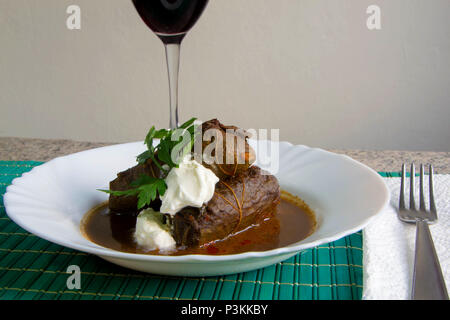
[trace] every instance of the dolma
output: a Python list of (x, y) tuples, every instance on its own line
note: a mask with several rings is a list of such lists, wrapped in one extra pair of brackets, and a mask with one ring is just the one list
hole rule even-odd
[(178, 245), (190, 247), (201, 245), (215, 240), (219, 240), (250, 226), (258, 223), (274, 214), (276, 205), (280, 202), (280, 188), (276, 178), (256, 166), (252, 166), (246, 170), (240, 172), (233, 177), (229, 177), (218, 182), (212, 199), (200, 208), (187, 207), (177, 212), (173, 219), (173, 227), (174, 237)]
[[(255, 161), (256, 156), (254, 151), (247, 141), (249, 133), (235, 126), (225, 126), (216, 119), (212, 119), (201, 124), (201, 133), (196, 140), (194, 150), (196, 159), (200, 157), (202, 164), (213, 171), (220, 179), (235, 175), (248, 169)], [(201, 155), (198, 146), (201, 143)]]
[[(132, 188), (131, 183), (135, 181), (143, 175), (147, 175), (151, 177), (159, 177), (160, 172), (157, 166), (149, 158), (145, 163), (139, 164), (131, 168), (117, 174), (117, 178), (111, 181), (109, 186), (110, 190), (119, 191), (127, 190)], [(127, 195), (123, 196), (117, 196), (110, 193), (109, 202), (109, 209), (112, 211), (125, 214), (135, 214), (137, 210), (137, 206), (138, 200), (137, 196), (131, 196)], [(159, 197), (151, 205), (152, 209), (159, 210), (161, 203)]]

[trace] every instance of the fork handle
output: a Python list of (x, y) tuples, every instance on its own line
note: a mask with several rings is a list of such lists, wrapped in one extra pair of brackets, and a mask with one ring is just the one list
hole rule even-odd
[(412, 300), (447, 300), (449, 299), (444, 279), (435, 249), (427, 221), (419, 220), (417, 222), (415, 258), (412, 291)]

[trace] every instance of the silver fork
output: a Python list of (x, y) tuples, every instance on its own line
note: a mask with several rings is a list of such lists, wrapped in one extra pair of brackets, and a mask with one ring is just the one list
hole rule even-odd
[(437, 221), (437, 211), (434, 199), (433, 188), (433, 169), (431, 164), (429, 167), (429, 185), (430, 209), (428, 212), (425, 207), (424, 190), (424, 168), (423, 163), (420, 167), (420, 208), (416, 209), (414, 192), (415, 178), (415, 167), (413, 162), (410, 172), (410, 202), (409, 209), (406, 208), (405, 201), (404, 189), (406, 177), (406, 165), (403, 163), (402, 171), (400, 199), (398, 215), (399, 219), (405, 222), (415, 223), (417, 227), (416, 236), (416, 243), (414, 269), (411, 298), (415, 300), (448, 300), (449, 298), (443, 276), (428, 225)]

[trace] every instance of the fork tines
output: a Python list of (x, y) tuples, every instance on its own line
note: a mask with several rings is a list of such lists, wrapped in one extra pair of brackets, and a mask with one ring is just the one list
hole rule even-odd
[[(427, 211), (425, 202), (424, 181), (424, 166), (422, 163), (420, 166), (420, 201), (419, 210), (416, 209), (415, 198), (415, 166), (412, 162), (410, 170), (410, 196), (409, 213), (407, 216), (403, 215), (404, 220), (408, 220), (425, 219), (431, 222), (435, 221), (437, 218), (436, 205), (435, 207), (433, 184), (433, 168), (431, 164), (429, 166), (429, 187), (430, 207), (429, 211), (430, 215), (422, 216), (413, 215), (420, 212), (424, 213)], [(407, 211), (405, 197), (404, 193), (406, 177), (406, 164), (402, 164), (402, 174), (401, 181), (400, 198), (399, 205), (400, 211)]]

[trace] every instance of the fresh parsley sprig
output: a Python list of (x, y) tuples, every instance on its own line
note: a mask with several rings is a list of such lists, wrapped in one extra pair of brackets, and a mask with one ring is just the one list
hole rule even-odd
[[(154, 126), (151, 127), (146, 137), (144, 142), (148, 149), (136, 157), (139, 164), (144, 164), (150, 159), (159, 169), (162, 177), (166, 176), (171, 168), (177, 168), (180, 162), (185, 156), (191, 152), (194, 145), (195, 137), (197, 133), (195, 122), (196, 118), (192, 118), (176, 129), (164, 129), (156, 130)], [(137, 196), (138, 200), (137, 209), (141, 209), (146, 206), (156, 199), (157, 195), (163, 196), (167, 188), (166, 181), (162, 178), (151, 177), (147, 175), (141, 175), (138, 179), (130, 184), (132, 189), (120, 191), (114, 190), (98, 190), (116, 196)], [(154, 139), (159, 139), (159, 143), (155, 147), (153, 144)]]
[(163, 179), (151, 177), (147, 175), (141, 175), (137, 180), (131, 183), (131, 185), (134, 189), (125, 190), (121, 191), (109, 190), (98, 190), (117, 196), (137, 196), (138, 198), (137, 209), (140, 209), (150, 204), (156, 197), (157, 193), (164, 195), (167, 187)]
[[(147, 146), (148, 150), (145, 151), (138, 156), (137, 160), (140, 164), (144, 163), (150, 158), (161, 171), (167, 173), (167, 170), (162, 167), (159, 162), (167, 165), (171, 168), (178, 167), (178, 164), (182, 157), (191, 151), (194, 143), (196, 128), (194, 124), (196, 118), (192, 118), (176, 129), (167, 130), (167, 129), (156, 130), (154, 126), (149, 130), (144, 142)], [(153, 146), (153, 139), (160, 139), (158, 146)], [(177, 155), (172, 154), (174, 150), (182, 150), (181, 154)], [(155, 161), (157, 156), (159, 161)]]

